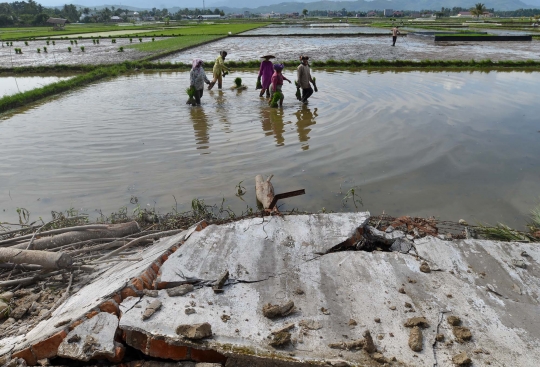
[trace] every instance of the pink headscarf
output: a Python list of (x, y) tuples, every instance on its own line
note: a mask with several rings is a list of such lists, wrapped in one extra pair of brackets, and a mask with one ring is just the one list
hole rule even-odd
[(192, 69), (195, 69), (201, 67), (203, 64), (203, 60), (198, 58), (194, 58), (196, 59), (193, 59), (192, 65)]

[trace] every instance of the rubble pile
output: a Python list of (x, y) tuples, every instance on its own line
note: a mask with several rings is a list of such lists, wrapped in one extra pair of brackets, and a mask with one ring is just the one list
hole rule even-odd
[[(535, 243), (506, 243), (441, 236), (435, 221), (405, 218), (371, 218), (368, 212), (335, 214), (275, 216), (245, 219), (221, 225), (200, 224), (147, 246), (139, 253), (136, 261), (118, 262), (86, 277), (86, 285), (76, 280), (68, 295), (65, 286), (71, 281), (64, 275), (55, 275), (63, 286), (54, 289), (38, 282), (27, 288), (5, 291), (1, 296), (7, 318), (1, 323), (5, 335), (0, 341), (1, 362), (10, 365), (53, 365), (63, 359), (107, 365), (153, 367), (158, 357), (161, 365), (198, 367), (237, 366), (456, 366), (501, 364), (532, 367), (540, 356), (540, 331), (535, 327), (540, 293), (540, 248)], [(125, 360), (131, 350), (148, 356), (148, 360)]]

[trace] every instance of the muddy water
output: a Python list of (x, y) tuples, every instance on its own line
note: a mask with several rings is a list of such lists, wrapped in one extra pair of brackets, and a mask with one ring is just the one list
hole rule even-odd
[(388, 38), (384, 37), (288, 37), (284, 36), (276, 37), (247, 38), (231, 37), (201, 46), (163, 58), (161, 61), (182, 62), (190, 62), (195, 56), (206, 60), (215, 60), (220, 50), (228, 50), (228, 60), (243, 61), (257, 59), (263, 52), (270, 51), (281, 60), (296, 60), (300, 54), (307, 54), (317, 60), (352, 60), (382, 59), (391, 60), (419, 60), (428, 59), (451, 60), (489, 59), (494, 60), (515, 60), (540, 59), (540, 41), (518, 42), (433, 42), (433, 39), (425, 39), (409, 37), (400, 37), (395, 47), (391, 47), (392, 39), (389, 32)]
[[(276, 192), (305, 188), (308, 195), (286, 200), (284, 210), (296, 207), (306, 210), (342, 210), (342, 198), (350, 188), (356, 187), (364, 203), (362, 209), (399, 215), (433, 215), (441, 218), (521, 225), (540, 192), (540, 104), (536, 103), (540, 73), (508, 72), (421, 73), (314, 71), (320, 91), (314, 95), (306, 107), (294, 99), (295, 88), (284, 85), (285, 101), (283, 109), (271, 109), (254, 89), (257, 74), (236, 72), (250, 89), (240, 92), (229, 90), (205, 92), (202, 107), (194, 108), (185, 105), (188, 73), (138, 74), (83, 88), (0, 121), (0, 220), (15, 220), (17, 206), (29, 209), (33, 217), (48, 217), (51, 209), (61, 210), (73, 207), (95, 215), (96, 208), (110, 214), (126, 204), (130, 213), (135, 206), (129, 203), (132, 197), (137, 197), (141, 206), (167, 211), (174, 205), (173, 194), (179, 204), (178, 210), (189, 209), (192, 198), (199, 197), (210, 203), (224, 202), (237, 211), (254, 205), (254, 175), (273, 173)], [(248, 191), (243, 201), (235, 196), (235, 185), (241, 181)], [(232, 85), (232, 78), (226, 77), (225, 86)], [(286, 68), (285, 76), (293, 78), (291, 70)], [(355, 210), (350, 200), (345, 210)]]
[(20, 92), (24, 92), (32, 89), (41, 87), (50, 84), (54, 83), (61, 80), (66, 80), (72, 77), (41, 76), (10, 76), (8, 77), (0, 77), (0, 98), (4, 96), (15, 94)]
[(390, 33), (389, 29), (385, 29), (370, 27), (350, 26), (338, 24), (334, 26), (323, 25), (325, 26), (316, 25), (298, 26), (268, 26), (252, 30), (242, 33), (248, 35), (277, 35), (300, 34), (344, 34), (367, 33)]

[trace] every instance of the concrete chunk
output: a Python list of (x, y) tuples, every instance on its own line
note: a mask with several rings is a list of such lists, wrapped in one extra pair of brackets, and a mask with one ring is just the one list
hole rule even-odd
[(423, 340), (422, 331), (419, 326), (415, 326), (411, 330), (408, 343), (412, 351), (418, 352), (422, 351), (423, 347)]
[(212, 331), (210, 323), (202, 323), (200, 324), (191, 324), (193, 325), (186, 324), (178, 326), (176, 330), (177, 334), (178, 334), (188, 339), (196, 340), (206, 338), (212, 336)]
[(168, 295), (171, 297), (182, 296), (191, 292), (194, 290), (194, 286), (191, 284), (186, 284), (171, 288), (166, 290)]
[(161, 301), (157, 300), (154, 300), (148, 305), (144, 312), (142, 316), (142, 319), (145, 320), (149, 319), (154, 313), (160, 309), (162, 305)]
[(92, 359), (111, 357), (115, 357), (115, 347), (114, 338), (118, 325), (118, 319), (115, 315), (105, 312), (101, 312), (92, 318), (83, 322), (72, 330), (61, 343), (58, 349), (58, 356), (87, 362)]
[(418, 326), (419, 327), (425, 328), (429, 327), (429, 323), (425, 317), (412, 317), (414, 318), (410, 318), (405, 322), (404, 326), (406, 327), (410, 327), (410, 328)]
[(262, 311), (264, 316), (271, 319), (286, 316), (294, 312), (295, 307), (293, 301), (289, 301), (285, 303), (278, 305), (273, 305), (269, 303), (264, 305)]

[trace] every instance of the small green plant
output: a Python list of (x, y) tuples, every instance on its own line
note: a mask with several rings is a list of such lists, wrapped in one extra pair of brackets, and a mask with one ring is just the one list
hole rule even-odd
[(98, 38), (96, 41), (97, 44), (100, 44), (100, 40)]
[(77, 40), (74, 40), (75, 45), (79, 44), (78, 43)]
[(83, 37), (82, 36), (78, 36), (78, 39), (82, 39)]
[(49, 46), (50, 42), (48, 39), (46, 42), (47, 46)]
[(39, 48), (37, 48), (37, 53), (41, 53), (41, 49)]
[(54, 47), (55, 44), (55, 41), (53, 39), (52, 43)]
[(240, 88), (242, 85), (242, 79), (240, 77), (236, 77), (234, 80), (234, 83), (237, 88)]
[(361, 197), (356, 192), (361, 190), (356, 186), (349, 189), (344, 197), (343, 196), (342, 202), (343, 208), (347, 203), (350, 199), (351, 200), (355, 207), (357, 211), (358, 209), (358, 205), (364, 206)]
[(111, 41), (114, 45), (116, 43), (116, 39), (112, 39)]
[(196, 90), (194, 86), (191, 86), (186, 89), (186, 92), (189, 98), (186, 104), (190, 104), (194, 105), (196, 103), (195, 96)]
[(131, 44), (133, 41), (133, 39), (132, 38), (129, 39), (130, 41)]
[(487, 239), (505, 241), (515, 241), (530, 242), (529, 238), (523, 234), (517, 231), (512, 229), (504, 224), (498, 223), (495, 227), (479, 224), (478, 227), (478, 232)]
[(74, 43), (74, 41), (72, 40), (70, 40), (70, 44), (73, 45)]
[(139, 40), (142, 44), (142, 38), (139, 38)]
[(152, 42), (156, 41), (154, 40), (156, 39), (152, 38)]
[(282, 93), (278, 91), (277, 91), (273, 93), (272, 98), (269, 103), (270, 107), (276, 108), (277, 107), (280, 100), (284, 97)]
[(44, 53), (45, 53), (49, 52), (47, 51), (47, 47), (44, 46), (43, 49)]
[(124, 52), (124, 48), (121, 46), (118, 51), (119, 52)]
[(295, 95), (297, 99), (297, 100), (301, 101), (302, 99), (301, 97), (300, 86), (298, 82), (299, 81), (295, 81), (296, 91)]
[(92, 40), (94, 45), (96, 44), (96, 40), (94, 39)]
[(72, 50), (72, 48), (68, 46), (68, 52), (71, 52)]
[(81, 51), (84, 52), (85, 52), (85, 46), (80, 46)]
[(26, 47), (27, 45), (28, 47), (28, 42), (27, 41), (24, 42)]
[(261, 89), (262, 89), (261, 77), (259, 76), (257, 79), (256, 86), (256, 90)]
[(243, 186), (242, 185), (243, 181), (240, 181), (235, 187), (236, 191), (235, 195), (238, 197), (242, 197), (247, 191), (247, 189)]

